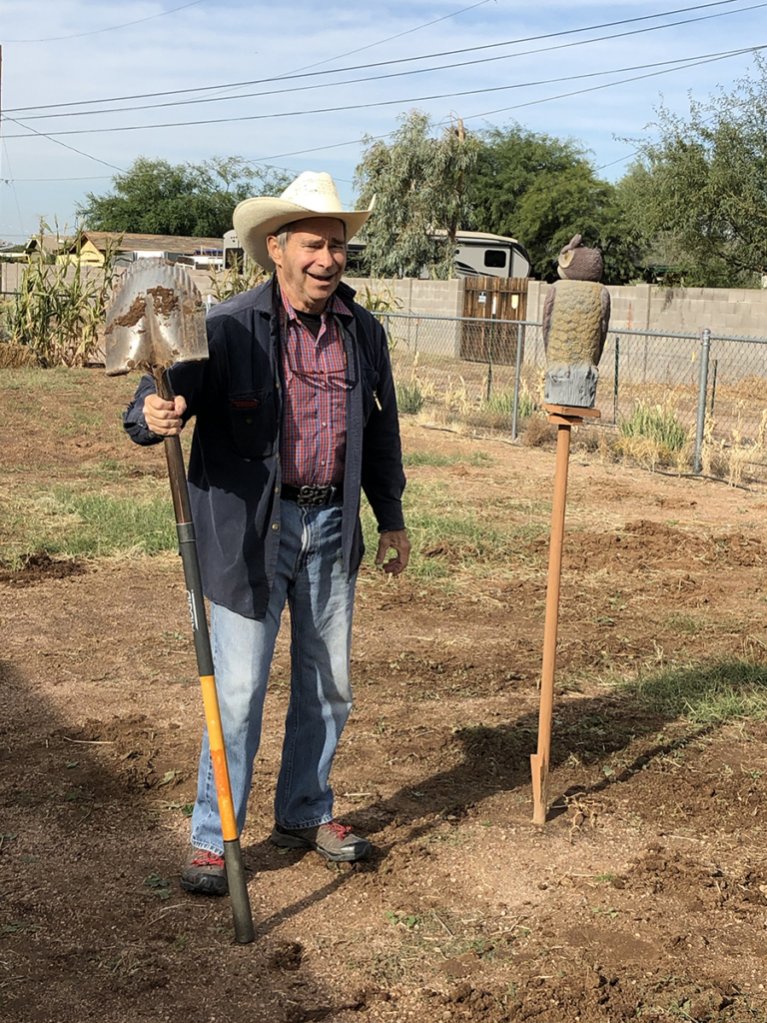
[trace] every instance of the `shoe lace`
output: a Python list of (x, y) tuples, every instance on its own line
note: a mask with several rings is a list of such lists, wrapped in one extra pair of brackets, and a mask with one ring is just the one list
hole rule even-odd
[(336, 821), (331, 821), (326, 825), (329, 830), (341, 840), (345, 839), (351, 832), (351, 827), (342, 824)]
[(191, 862), (193, 866), (204, 867), (220, 867), (224, 865), (224, 860), (222, 856), (203, 850), (198, 850), (195, 854)]

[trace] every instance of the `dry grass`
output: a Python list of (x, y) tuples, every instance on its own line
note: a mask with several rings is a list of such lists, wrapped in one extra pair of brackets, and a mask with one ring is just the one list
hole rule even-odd
[(9, 342), (5, 343), (0, 343), (0, 369), (14, 369), (36, 365), (37, 361), (34, 353), (26, 346)]

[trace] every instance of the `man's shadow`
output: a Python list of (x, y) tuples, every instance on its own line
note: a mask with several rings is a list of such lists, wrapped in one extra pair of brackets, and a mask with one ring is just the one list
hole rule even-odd
[[(630, 762), (609, 777), (603, 774), (591, 784), (557, 790), (555, 777), (550, 784), (549, 819), (562, 812), (574, 795), (582, 798), (615, 785), (624, 784), (658, 758), (665, 757), (727, 722), (727, 717), (705, 722), (705, 710), (723, 690), (731, 690), (734, 696), (767, 689), (767, 670), (738, 660), (662, 672), (599, 697), (587, 699), (564, 697), (556, 703), (550, 766), (552, 772), (575, 754), (582, 766), (596, 766), (609, 757), (640, 741), (640, 746)], [(450, 768), (404, 786), (391, 796), (344, 815), (344, 821), (374, 841), (375, 851), (369, 862), (337, 873), (328, 884), (260, 924), (270, 930), (349, 882), (357, 871), (376, 871), (391, 853), (394, 842), (376, 843), (374, 838), (396, 819), (399, 824), (396, 846), (416, 842), (447, 820), (460, 821), (475, 806), (491, 796), (530, 786), (530, 754), (536, 751), (538, 723), (537, 711), (496, 727), (468, 726), (454, 733), (463, 748), (463, 761)], [(256, 872), (293, 864), (304, 852), (278, 858), (266, 842), (249, 846)], [(661, 733), (669, 724), (682, 721), (686, 715), (688, 722), (675, 736), (664, 739)]]

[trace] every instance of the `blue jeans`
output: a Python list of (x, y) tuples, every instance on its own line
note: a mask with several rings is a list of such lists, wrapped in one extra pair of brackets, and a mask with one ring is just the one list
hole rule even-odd
[[(282, 500), (278, 564), (265, 620), (251, 620), (216, 604), (211, 604), (211, 641), (217, 689), (234, 806), (239, 832), (243, 831), (255, 757), (259, 747), (264, 699), (282, 612), (287, 601), (291, 622), (291, 686), (281, 763), (274, 804), (276, 823), (289, 828), (307, 828), (332, 820), (333, 795), (328, 778), (338, 742), (352, 706), (350, 675), (351, 633), (355, 580), (347, 578), (342, 562), (341, 539), (342, 506), (304, 507)], [(193, 846), (221, 855), (223, 843), (207, 730), (203, 737), (191, 834)]]

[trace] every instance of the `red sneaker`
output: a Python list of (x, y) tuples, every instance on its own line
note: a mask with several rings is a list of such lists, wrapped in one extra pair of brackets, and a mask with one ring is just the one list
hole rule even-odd
[(223, 856), (202, 849), (193, 849), (182, 867), (180, 884), (183, 889), (191, 893), (218, 896), (225, 895), (228, 890), (224, 860)]

